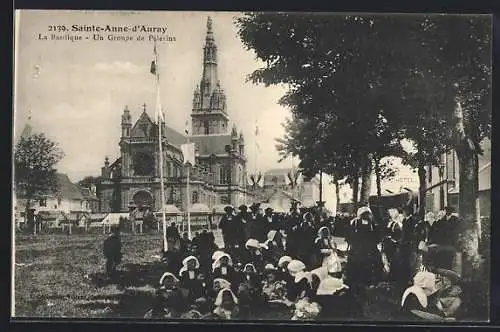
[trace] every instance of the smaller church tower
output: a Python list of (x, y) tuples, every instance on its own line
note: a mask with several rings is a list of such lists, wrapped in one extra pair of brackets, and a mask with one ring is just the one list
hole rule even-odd
[(238, 139), (239, 149), (239, 154), (243, 156), (244, 156), (245, 152), (244, 147), (244, 139), (243, 132), (240, 131), (239, 140)]
[(106, 155), (104, 163), (104, 167), (101, 168), (101, 176), (104, 178), (109, 178), (110, 176), (110, 164), (109, 159)]
[(234, 123), (232, 129), (231, 134), (232, 150), (234, 151), (238, 151), (239, 136), (238, 135), (237, 129), (235, 124)]
[(130, 133), (132, 126), (132, 124), (130, 112), (127, 105), (125, 108), (122, 115), (121, 125), (122, 131), (122, 137), (130, 137)]

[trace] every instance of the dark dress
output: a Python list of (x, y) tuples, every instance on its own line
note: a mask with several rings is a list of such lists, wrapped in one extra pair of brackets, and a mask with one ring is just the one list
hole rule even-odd
[(187, 290), (187, 298), (189, 303), (193, 303), (193, 301), (200, 297), (204, 297), (206, 294), (205, 290), (207, 285), (203, 286), (204, 280), (198, 280), (199, 275), (199, 271), (192, 271), (194, 272), (190, 277), (189, 271), (184, 271), (180, 276), (180, 288)]
[(296, 257), (305, 264), (307, 269), (312, 269), (314, 262), (314, 249), (315, 231), (308, 223), (304, 222), (298, 227), (297, 232), (297, 241), (298, 241)]
[(295, 302), (296, 302), (300, 299), (302, 294), (306, 297), (310, 297), (312, 294), (312, 292), (310, 284), (307, 278), (303, 277), (300, 281), (296, 282), (292, 279), (292, 284), (288, 287), (287, 292), (287, 297), (290, 301)]
[(429, 254), (432, 257), (431, 260), (434, 265), (441, 268), (451, 269), (455, 253), (451, 249), (455, 248), (458, 238), (458, 218), (452, 216), (449, 221), (444, 217), (434, 222), (434, 223), (429, 230), (429, 240), (430, 244), (436, 244), (440, 247), (431, 250)]
[(346, 266), (346, 274), (348, 285), (367, 285), (376, 283), (381, 279), (382, 271), (382, 264), (381, 255), (377, 247), (379, 239), (378, 231), (376, 226), (367, 221), (359, 219), (355, 219), (351, 227), (350, 233), (347, 239), (350, 249)]
[(113, 233), (108, 237), (107, 237), (103, 244), (103, 253), (106, 259), (106, 274), (111, 275), (115, 273), (116, 267), (121, 261), (122, 257), (121, 248), (121, 239), (119, 234)]
[(215, 268), (211, 276), (212, 280), (219, 278), (225, 279), (231, 283), (231, 290), (236, 293), (240, 282), (241, 277), (239, 273), (235, 271), (233, 267), (232, 266), (227, 266), (224, 274), (223, 271), (222, 267), (219, 267)]
[(165, 308), (169, 313), (171, 317), (179, 317), (186, 308), (186, 303), (182, 294), (182, 291), (178, 288), (176, 288), (169, 290), (161, 288), (157, 290), (153, 305), (152, 312), (152, 318), (164, 318), (166, 313)]
[(413, 276), (416, 263), (416, 250), (415, 246), (416, 238), (415, 228), (418, 221), (414, 216), (410, 216), (403, 220), (402, 234), (402, 238), (400, 246), (401, 259), (400, 274), (398, 279), (403, 283), (405, 283), (411, 280)]
[(386, 230), (386, 235), (383, 240), (382, 243), (383, 252), (385, 253), (389, 263), (390, 267), (389, 280), (393, 281), (398, 279), (398, 273), (401, 269), (402, 259), (403, 259), (400, 251), (400, 244), (402, 237), (402, 228), (398, 223), (394, 221), (390, 221)]

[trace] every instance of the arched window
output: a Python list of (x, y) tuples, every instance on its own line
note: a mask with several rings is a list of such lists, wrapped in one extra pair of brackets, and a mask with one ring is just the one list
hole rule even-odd
[(172, 162), (167, 162), (167, 169), (166, 173), (167, 177), (173, 177), (173, 167)]
[(195, 204), (199, 202), (199, 195), (197, 191), (194, 191), (192, 194), (192, 202), (190, 203)]
[(230, 182), (231, 177), (230, 170), (227, 166), (222, 166), (219, 171), (219, 183), (222, 184), (229, 184)]

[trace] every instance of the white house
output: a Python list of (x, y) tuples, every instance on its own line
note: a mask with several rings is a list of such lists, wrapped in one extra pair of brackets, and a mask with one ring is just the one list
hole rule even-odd
[[(57, 181), (59, 187), (57, 191), (38, 196), (37, 198), (30, 201), (30, 208), (34, 210), (35, 215), (41, 212), (40, 217), (44, 218), (53, 222), (58, 223), (64, 219), (67, 221), (78, 221), (86, 214), (93, 212), (91, 208), (93, 203), (98, 199), (93, 192), (85, 188), (82, 188), (72, 183), (66, 174), (57, 173)], [(18, 194), (16, 200), (17, 204), (15, 208), (24, 219), (26, 198)]]
[[(428, 167), (426, 181), (427, 179), (426, 209), (435, 212), (441, 210), (446, 206), (451, 206), (458, 210), (459, 208), (459, 165), (456, 152), (453, 150), (446, 153), (441, 156), (441, 165), (438, 167)], [(478, 177), (479, 183), (480, 216), (490, 216), (491, 200), (491, 142), (488, 138), (480, 142), (484, 153), (478, 157), (479, 165), (479, 173)]]

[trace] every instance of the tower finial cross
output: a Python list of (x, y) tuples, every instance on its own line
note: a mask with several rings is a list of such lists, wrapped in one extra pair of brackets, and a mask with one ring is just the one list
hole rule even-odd
[(146, 112), (146, 103), (144, 103), (143, 106), (143, 112)]
[(207, 20), (207, 28), (208, 32), (211, 32), (212, 30), (212, 20), (210, 16), (209, 16)]

